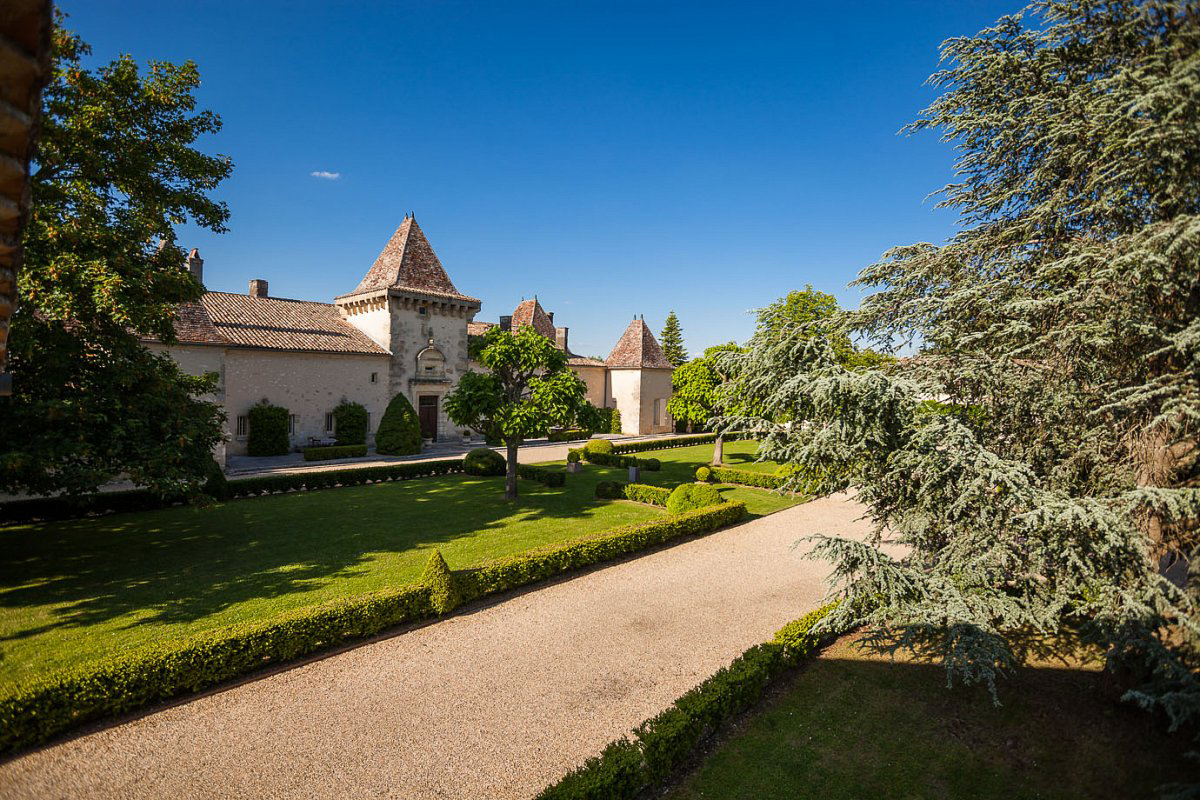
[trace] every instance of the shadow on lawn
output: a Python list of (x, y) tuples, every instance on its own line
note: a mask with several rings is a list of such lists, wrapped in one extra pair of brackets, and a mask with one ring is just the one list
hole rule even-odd
[(0, 606), (10, 608), (56, 605), (54, 623), (26, 628), (0, 637), (0, 641), (28, 638), (50, 629), (87, 626), (131, 614), (129, 626), (193, 621), (241, 602), (312, 590), (334, 579), (366, 573), (372, 554), (417, 551), (494, 530), (499, 537), (512, 521), (590, 518), (606, 505), (591, 498), (594, 484), (568, 483), (567, 487), (550, 489), (522, 480), (522, 496), (515, 505), (503, 500), (503, 478), (448, 477), (237, 500), (208, 509), (178, 508), (0, 530), (0, 588)]

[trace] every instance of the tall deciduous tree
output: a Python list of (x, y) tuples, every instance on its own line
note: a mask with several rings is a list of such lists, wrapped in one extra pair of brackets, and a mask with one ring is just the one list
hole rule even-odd
[(706, 349), (703, 357), (691, 360), (676, 368), (672, 375), (672, 395), (667, 404), (668, 413), (675, 419), (685, 421), (690, 432), (697, 426), (707, 426), (714, 415), (718, 389), (723, 379), (716, 365), (715, 358), (718, 353), (738, 350), (737, 346), (731, 343)]
[(178, 303), (197, 299), (202, 289), (182, 267), (183, 253), (174, 243), (173, 226), (189, 221), (215, 231), (223, 231), (228, 209), (206, 195), (232, 171), (228, 158), (206, 156), (192, 146), (200, 136), (220, 130), (220, 118), (208, 111), (196, 112), (193, 91), (200, 83), (196, 65), (152, 62), (144, 74), (128, 55), (94, 71), (82, 66), (89, 47), (59, 26), (54, 33), (54, 71), (46, 90), (32, 177), (32, 215), (25, 234), (25, 260), (20, 275), (20, 305), (10, 335), (14, 394), (0, 401), (0, 490), (40, 492), (89, 492), (118, 473), (127, 473), (135, 482), (164, 492), (197, 489), (221, 435), (219, 407), (200, 398), (215, 387), (214, 379), (187, 377), (169, 358), (152, 354), (139, 343), (139, 336), (154, 336), (167, 343), (174, 341), (172, 320)]
[(688, 361), (688, 356), (684, 343), (682, 329), (676, 314), (672, 309), (667, 316), (660, 338), (660, 344), (665, 357), (675, 368)]
[[(941, 660), (953, 676), (989, 683), (1022, 660), (1032, 640), (1069, 629), (1106, 648), (1110, 662), (1136, 681), (1127, 698), (1164, 709), (1176, 725), (1200, 718), (1200, 594), (1200, 268), (1200, 13), (1181, 2), (1040, 2), (976, 35), (943, 44), (944, 67), (931, 81), (944, 92), (911, 128), (938, 128), (959, 147), (958, 180), (943, 189), (943, 205), (959, 212), (963, 227), (948, 243), (899, 247), (862, 273), (858, 283), (877, 289), (856, 315), (857, 329), (885, 345), (902, 338), (923, 343), (922, 353), (884, 372), (847, 370), (827, 341), (795, 328), (780, 338), (758, 336), (740, 362), (730, 396), (766, 413), (724, 420), (761, 431), (766, 456), (812, 467), (830, 492), (853, 485), (877, 527), (869, 542), (821, 537), (817, 552), (833, 561), (840, 604), (832, 622), (866, 624), (877, 648), (908, 648)], [(892, 558), (879, 548), (886, 535), (906, 545), (910, 555)], [(804, 424), (778, 425), (779, 414)]]
[(551, 427), (569, 424), (581, 413), (586, 414), (586, 385), (566, 365), (567, 356), (549, 340), (527, 327), (514, 334), (494, 327), (479, 339), (472, 354), (475, 360), (488, 369), (487, 373), (468, 372), (461, 377), (455, 389), (445, 397), (445, 410), (455, 423), (480, 431), (490, 438), (503, 438), (507, 448), (506, 498), (514, 499), (518, 496), (517, 479), (518, 449), (525, 439), (546, 434)]

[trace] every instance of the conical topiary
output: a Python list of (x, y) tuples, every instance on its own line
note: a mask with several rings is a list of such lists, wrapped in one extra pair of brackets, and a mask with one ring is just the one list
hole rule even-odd
[(432, 607), (437, 614), (444, 614), (450, 612), (461, 603), (461, 596), (458, 590), (454, 576), (439, 550), (435, 549), (432, 553), (421, 578), (421, 584), (429, 588)]
[(397, 394), (390, 401), (381, 419), (375, 435), (376, 452), (380, 454), (393, 455), (406, 455), (420, 453), (422, 440), (418, 417), (412, 405), (405, 395)]

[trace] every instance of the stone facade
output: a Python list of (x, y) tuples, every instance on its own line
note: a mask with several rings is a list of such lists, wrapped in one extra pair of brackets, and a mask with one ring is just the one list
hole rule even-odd
[[(176, 324), (178, 342), (170, 347), (148, 340), (147, 347), (167, 352), (190, 374), (216, 373), (220, 382), (212, 400), (225, 408), (227, 442), (217, 459), (246, 453), (247, 411), (263, 399), (290, 411), (290, 443), (296, 449), (333, 437), (329, 415), (343, 400), (362, 404), (371, 416), (368, 444), (391, 397), (403, 393), (417, 411), (427, 440), (458, 439), (462, 434), (445, 413), (444, 399), (467, 370), (481, 368), (469, 360), (469, 339), (495, 325), (473, 321), (481, 302), (457, 290), (413, 217), (406, 217), (355, 290), (330, 304), (271, 297), (266, 280), (252, 280), (247, 295), (208, 291), (199, 302), (179, 307)], [(535, 300), (525, 302), (498, 324), (507, 330), (530, 326), (568, 354), (570, 367), (587, 383), (587, 399), (596, 406), (620, 408), (624, 433), (657, 433), (673, 429), (664, 407), (670, 395), (670, 367), (643, 321), (633, 321), (606, 361), (577, 356), (568, 349), (568, 328), (554, 326), (553, 317)], [(194, 249), (185, 266), (203, 283), (203, 261)]]

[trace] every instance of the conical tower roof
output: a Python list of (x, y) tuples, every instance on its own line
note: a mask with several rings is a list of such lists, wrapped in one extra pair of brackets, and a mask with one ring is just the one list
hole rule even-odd
[(611, 352), (606, 361), (608, 367), (654, 368), (673, 369), (672, 365), (665, 357), (659, 344), (648, 327), (642, 319), (636, 317), (627, 328)]
[(393, 289), (478, 303), (478, 299), (467, 296), (459, 292), (450, 279), (430, 244), (413, 216), (406, 216), (401, 224), (352, 294), (357, 294), (384, 289)]
[(514, 311), (511, 320), (511, 327), (514, 332), (523, 327), (532, 327), (535, 331), (554, 342), (556, 333), (554, 323), (535, 297), (521, 302)]

